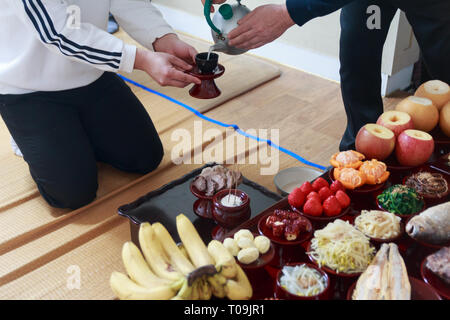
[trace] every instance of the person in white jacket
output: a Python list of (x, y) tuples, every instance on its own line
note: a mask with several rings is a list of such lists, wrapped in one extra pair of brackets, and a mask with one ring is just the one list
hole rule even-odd
[[(0, 0), (0, 114), (29, 166), (30, 172), (44, 198), (54, 207), (75, 209), (85, 205), (95, 199), (97, 190), (97, 162), (104, 162), (122, 170), (144, 174), (156, 169), (163, 156), (163, 147), (153, 122), (143, 106), (131, 90), (116, 73), (120, 72), (132, 72), (135, 68), (144, 71), (162, 86), (184, 87), (191, 83), (200, 83), (200, 80), (183, 72), (191, 69), (197, 52), (193, 47), (180, 40), (149, 0)], [(107, 28), (109, 11), (113, 14), (122, 28), (147, 49), (137, 48), (108, 33)]]

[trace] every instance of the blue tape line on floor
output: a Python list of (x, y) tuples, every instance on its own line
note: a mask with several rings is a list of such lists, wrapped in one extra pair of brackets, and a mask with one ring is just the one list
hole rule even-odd
[(143, 85), (121, 75), (119, 75), (123, 80), (143, 89), (149, 92), (159, 96), (165, 99), (186, 109), (194, 114), (200, 118), (204, 120), (215, 124), (222, 127), (228, 128), (232, 128), (238, 133), (244, 136), (259, 142), (264, 142), (273, 147), (299, 161), (306, 165), (325, 171), (327, 168), (318, 164), (309, 161), (305, 159), (299, 155), (291, 151), (272, 142), (271, 140), (259, 138), (259, 137), (249, 134), (241, 129), (235, 124), (228, 124), (211, 118), (203, 114), (190, 106), (183, 103), (171, 97), (157, 91), (149, 88)]

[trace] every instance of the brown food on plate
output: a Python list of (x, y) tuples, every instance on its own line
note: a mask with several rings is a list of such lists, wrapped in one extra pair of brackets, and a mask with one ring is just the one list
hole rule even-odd
[(397, 244), (392, 243), (388, 244), (384, 243), (381, 247), (372, 262), (359, 278), (352, 296), (352, 300), (411, 300), (411, 287), (404, 261), (399, 252)]
[(436, 244), (443, 244), (450, 240), (450, 201), (442, 204), (431, 207), (427, 209), (418, 215), (410, 219), (406, 226), (406, 232), (413, 238), (427, 243)]
[(205, 192), (206, 196), (212, 196), (219, 191), (226, 189), (231, 189), (239, 185), (242, 181), (242, 174), (238, 171), (234, 171), (220, 165), (217, 165), (213, 167), (208, 167), (203, 169), (199, 176), (194, 179), (193, 184), (200, 192)]
[(303, 232), (309, 232), (309, 226), (308, 221), (299, 214), (292, 211), (286, 210), (275, 210), (273, 214), (269, 215), (266, 219), (265, 223), (266, 227), (272, 230), (272, 234), (277, 237), (283, 237), (289, 241), (294, 241), (298, 239), (299, 235)]
[(434, 173), (422, 171), (412, 175), (405, 180), (405, 185), (416, 190), (418, 194), (425, 197), (440, 198), (444, 197), (448, 193), (449, 187), (447, 182), (443, 175), (439, 173)]
[(426, 262), (426, 267), (443, 280), (450, 286), (450, 247), (445, 247), (427, 257)]

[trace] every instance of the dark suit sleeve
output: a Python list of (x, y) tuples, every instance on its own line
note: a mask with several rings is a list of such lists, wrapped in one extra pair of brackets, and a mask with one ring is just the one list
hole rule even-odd
[(347, 4), (356, 0), (287, 0), (286, 5), (289, 13), (291, 17), (297, 25), (301, 26), (310, 20), (315, 18), (329, 14), (341, 8)]

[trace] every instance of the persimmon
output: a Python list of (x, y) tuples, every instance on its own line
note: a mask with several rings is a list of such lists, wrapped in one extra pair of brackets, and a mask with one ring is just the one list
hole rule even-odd
[(356, 151), (352, 150), (347, 150), (349, 151), (345, 151), (336, 153), (331, 157), (330, 162), (331, 165), (336, 168), (352, 168), (357, 169), (361, 166), (362, 162), (365, 158), (366, 157), (362, 154)]

